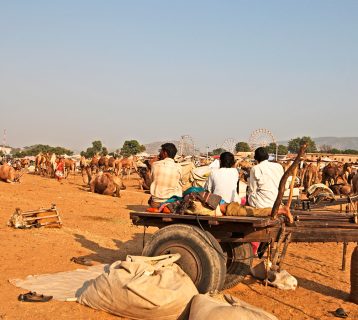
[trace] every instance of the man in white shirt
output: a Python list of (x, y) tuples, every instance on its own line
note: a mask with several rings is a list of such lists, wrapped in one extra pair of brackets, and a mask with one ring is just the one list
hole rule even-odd
[(220, 155), (220, 169), (213, 169), (211, 173), (205, 186), (205, 189), (212, 193), (222, 196), (220, 197), (227, 203), (240, 201), (237, 192), (237, 186), (239, 175), (237, 169), (233, 167), (235, 163), (234, 155), (229, 152), (225, 152)]
[(153, 163), (151, 173), (152, 178), (152, 182), (150, 188), (151, 197), (148, 202), (150, 206), (156, 208), (162, 206), (160, 205), (173, 196), (182, 197), (182, 168), (179, 164), (175, 163), (174, 158), (177, 152), (175, 145), (171, 143), (166, 143), (161, 146), (159, 157), (159, 161)]
[(279, 184), (284, 172), (283, 168), (280, 164), (271, 162), (268, 161), (269, 156), (265, 148), (260, 147), (255, 150), (255, 154), (254, 158), (259, 163), (251, 169), (249, 181), (248, 202), (249, 205), (255, 208), (272, 208), (277, 197)]

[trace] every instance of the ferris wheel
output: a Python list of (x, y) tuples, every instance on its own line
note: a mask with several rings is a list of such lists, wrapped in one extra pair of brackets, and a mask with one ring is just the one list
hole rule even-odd
[(261, 129), (254, 130), (251, 134), (249, 140), (249, 144), (251, 151), (254, 151), (256, 148), (261, 147), (265, 147), (269, 145), (271, 143), (277, 144), (276, 140), (274, 136), (270, 130), (263, 128), (259, 128)]
[(179, 145), (179, 154), (182, 156), (194, 156), (195, 154), (195, 145), (194, 141), (190, 135), (182, 135), (181, 138)]
[(230, 152), (234, 154), (235, 153), (236, 141), (234, 140), (235, 139), (229, 138), (225, 140), (222, 146), (222, 150), (223, 149), (226, 151)]

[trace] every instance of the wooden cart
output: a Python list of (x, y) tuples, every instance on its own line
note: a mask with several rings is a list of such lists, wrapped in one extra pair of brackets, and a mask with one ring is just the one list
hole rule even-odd
[[(358, 242), (357, 210), (351, 207), (352, 199), (338, 202), (348, 205), (350, 212), (339, 213), (326, 210), (315, 211), (303, 210), (293, 210), (294, 224), (287, 225), (281, 217), (273, 220), (269, 217), (239, 217), (225, 216), (217, 217), (137, 212), (131, 212), (130, 217), (134, 225), (147, 227), (151, 226), (159, 228), (144, 245), (143, 255), (150, 256), (172, 253), (181, 253), (181, 258), (178, 262), (181, 267), (191, 278), (201, 293), (231, 287), (239, 283), (249, 273), (253, 257), (251, 242), (271, 243), (270, 257), (275, 268), (279, 269), (290, 242), (341, 242), (345, 244), (349, 242)], [(345, 253), (342, 261), (345, 265)], [(358, 199), (354, 198), (355, 204)]]

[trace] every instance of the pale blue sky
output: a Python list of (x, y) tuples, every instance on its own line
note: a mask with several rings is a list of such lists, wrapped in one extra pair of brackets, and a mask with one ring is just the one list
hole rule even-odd
[(358, 136), (357, 124), (358, 114), (358, 1), (339, 0), (255, 1), (163, 1), (88, 1), (32, 1), (0, 0), (0, 134), (5, 126), (8, 133), (8, 143), (13, 146), (22, 146), (40, 143), (65, 146), (81, 150), (88, 146), (95, 139), (99, 139), (110, 148), (120, 147), (125, 139), (136, 139), (143, 143), (179, 138), (183, 134), (190, 134), (199, 145), (215, 146), (230, 137), (246, 141), (253, 129), (267, 127), (281, 140), (304, 135), (317, 136)]

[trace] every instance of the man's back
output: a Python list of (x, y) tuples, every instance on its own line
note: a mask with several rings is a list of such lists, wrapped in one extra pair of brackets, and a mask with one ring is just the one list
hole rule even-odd
[(265, 208), (272, 207), (277, 197), (278, 193), (278, 189), (280, 181), (284, 173), (284, 171), (281, 165), (277, 163), (273, 163), (265, 160), (252, 168), (250, 172), (249, 191), (249, 195), (248, 199), (249, 205), (258, 208)]
[(167, 158), (153, 163), (152, 168), (152, 177), (153, 181), (150, 187), (150, 192), (152, 196), (152, 200), (156, 202), (162, 202), (166, 200), (175, 195), (178, 196), (182, 196), (182, 188), (180, 183), (182, 176), (182, 170), (180, 165), (175, 163), (173, 159)]

